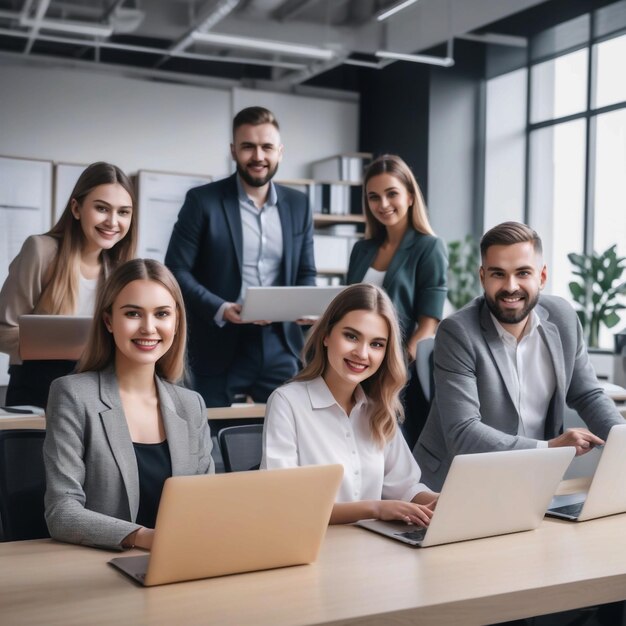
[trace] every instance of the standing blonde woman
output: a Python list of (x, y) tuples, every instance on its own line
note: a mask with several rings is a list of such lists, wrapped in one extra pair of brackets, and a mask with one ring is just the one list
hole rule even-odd
[(424, 526), (429, 523), (437, 496), (420, 482), (420, 470), (397, 426), (397, 418), (403, 416), (399, 393), (405, 383), (406, 373), (399, 336), (398, 324), (390, 300), (382, 290), (372, 285), (358, 284), (347, 288), (335, 298), (312, 330), (303, 351), (304, 369), (289, 383), (276, 390), (268, 400), (264, 429), (263, 468), (340, 463), (344, 466), (344, 476), (331, 517), (331, 523), (348, 523), (367, 518), (390, 520), (398, 519)]
[[(410, 168), (399, 156), (383, 155), (371, 163), (364, 176), (364, 209), (367, 223), (365, 239), (356, 243), (351, 254), (347, 280), (348, 284), (364, 282), (378, 285), (386, 291), (396, 309), (400, 324), (404, 344), (410, 361), (414, 360), (418, 340), (434, 335), (439, 322), (443, 316), (443, 308), (447, 293), (447, 256), (443, 242), (435, 235), (430, 225), (421, 191)], [(406, 421), (404, 425), (405, 435), (410, 446), (414, 445), (428, 411), (428, 403), (417, 401), (418, 386), (412, 378), (405, 392)]]
[(159, 262), (149, 259), (135, 259), (119, 267), (108, 279), (98, 299), (89, 342), (76, 374), (58, 379), (52, 384), (47, 412), (47, 428), (44, 450), (47, 486), (45, 501), (46, 520), (52, 537), (63, 541), (116, 549), (135, 546), (148, 549), (152, 546), (153, 530), (164, 481), (170, 476), (212, 473), (211, 440), (204, 402), (198, 393), (174, 385), (183, 376), (186, 334), (185, 310), (180, 289), (171, 273)]
[(9, 274), (0, 292), (0, 350), (10, 355), (10, 379), (6, 400), (7, 405), (26, 404), (45, 407), (50, 383), (57, 377), (70, 373), (75, 367), (74, 361), (31, 361), (22, 363), (19, 357), (19, 341), (18, 320), (20, 315), (39, 314), (92, 315), (98, 286), (116, 265), (134, 257), (137, 238), (136, 202), (132, 186), (127, 176), (116, 166), (101, 161), (88, 166), (79, 178), (61, 217), (48, 233), (28, 237), (19, 253), (9, 266)]

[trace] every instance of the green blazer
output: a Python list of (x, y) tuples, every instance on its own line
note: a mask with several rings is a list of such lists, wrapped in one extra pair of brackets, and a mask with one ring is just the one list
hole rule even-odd
[[(448, 266), (447, 253), (443, 242), (437, 237), (420, 233), (413, 229), (409, 229), (392, 259), (384, 279), (383, 287), (389, 296), (396, 309), (404, 339), (408, 340), (414, 331), (418, 316), (426, 316), (442, 320), (443, 308), (447, 293), (447, 270)], [(348, 285), (361, 282), (374, 260), (381, 242), (373, 239), (365, 239), (356, 243), (351, 253), (347, 279)]]

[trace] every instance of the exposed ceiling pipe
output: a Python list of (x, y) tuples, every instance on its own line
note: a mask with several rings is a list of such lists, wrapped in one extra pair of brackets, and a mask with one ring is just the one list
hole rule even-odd
[(42, 21), (49, 6), (51, 0), (39, 0), (39, 1), (34, 18), (31, 30), (29, 34), (27, 43), (25, 47), (24, 54), (29, 54), (31, 51), (38, 34), (40, 27)]
[[(188, 59), (213, 62), (246, 64), (270, 67), (279, 67), (296, 71), (306, 69), (306, 64), (244, 57), (227, 57), (199, 53), (179, 52), (172, 56)], [(116, 43), (108, 41), (96, 41), (46, 35), (39, 35), (39, 40), (60, 43), (65, 43), (107, 49), (122, 50), (132, 52), (161, 55), (164, 51), (159, 48), (153, 48), (128, 44)], [(0, 28), (0, 35), (10, 36), (22, 38), (29, 38), (29, 33)]]
[(445, 67), (452, 67), (455, 62), (453, 56), (453, 38), (447, 41), (447, 51), (445, 57), (439, 57), (430, 55), (402, 53), (385, 50), (379, 50), (374, 54), (379, 58), (393, 60), (399, 60), (434, 65)]
[(197, 24), (169, 48), (167, 53), (160, 58), (153, 66), (157, 68), (164, 64), (169, 58), (184, 50), (194, 42), (193, 35), (202, 32), (206, 32), (212, 28), (230, 14), (239, 4), (241, 0), (220, 0), (219, 4), (214, 7), (208, 14), (201, 17)]

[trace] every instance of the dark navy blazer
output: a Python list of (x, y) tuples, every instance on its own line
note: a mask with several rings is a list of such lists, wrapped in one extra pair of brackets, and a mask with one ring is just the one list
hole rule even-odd
[[(227, 324), (220, 328), (214, 321), (214, 316), (224, 301), (235, 302), (239, 296), (242, 284), (242, 260), (243, 238), (236, 175), (192, 189), (187, 194), (172, 233), (165, 260), (181, 286), (186, 306), (189, 325), (188, 353), (192, 369), (196, 374), (213, 375), (226, 371), (234, 359), (241, 327), (235, 324)], [(306, 196), (295, 190), (276, 184), (278, 209), (283, 233), (283, 254), (280, 283), (285, 286), (302, 285), (314, 285), (316, 273), (313, 250), (313, 226)], [(286, 348), (298, 357), (302, 347), (303, 337), (300, 328), (295, 323), (285, 323), (281, 325)]]

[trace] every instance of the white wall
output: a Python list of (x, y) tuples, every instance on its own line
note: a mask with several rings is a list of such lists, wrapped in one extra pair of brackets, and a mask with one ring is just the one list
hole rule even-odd
[(358, 146), (358, 103), (313, 97), (278, 94), (249, 90), (208, 88), (151, 81), (80, 69), (44, 67), (3, 59), (0, 63), (0, 154), (74, 163), (87, 163), (100, 160), (113, 162), (129, 173), (142, 169), (222, 176), (232, 171), (229, 149), (232, 115), (242, 107), (257, 104), (268, 106), (275, 112), (280, 123), (286, 155), (280, 171), (280, 177), (305, 177), (309, 175), (308, 162), (340, 152), (355, 151)]

